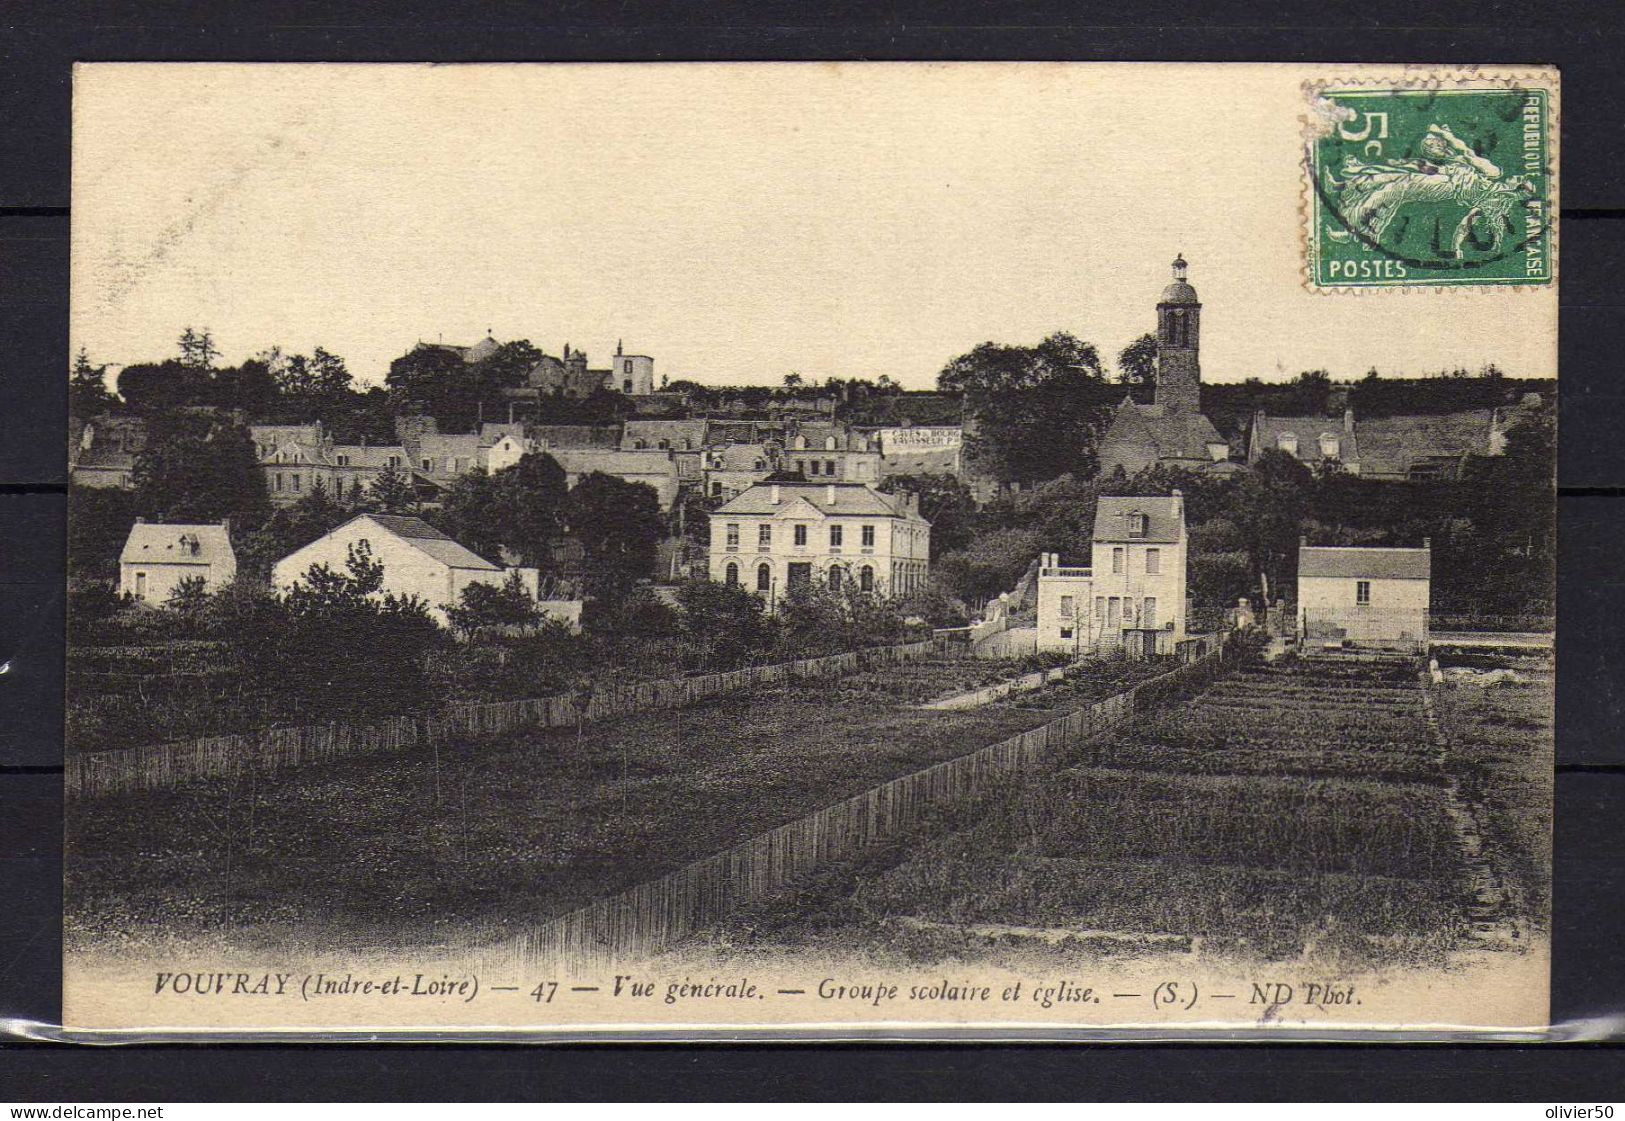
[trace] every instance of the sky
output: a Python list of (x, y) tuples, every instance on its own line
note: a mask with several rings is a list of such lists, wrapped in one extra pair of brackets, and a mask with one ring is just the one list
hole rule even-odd
[(887, 375), (909, 388), (930, 388), (944, 363), (981, 342), (1031, 343), (1064, 328), (1113, 355), (1154, 325), (1155, 303), (1179, 252), (1203, 301), (1203, 380), (1286, 379), (1305, 369), (1414, 374), (1494, 362), (1512, 375), (1555, 375), (1555, 289), (1316, 293), (1303, 286), (1301, 162), (1309, 77), (1346, 76), (1358, 67), (1018, 64), (806, 63), (581, 65), (81, 64), (75, 71), (72, 345), (104, 364), (170, 357), (185, 326), (209, 327), (228, 364), (269, 348), (340, 353), (360, 382), (381, 382), (390, 361), (419, 341), (529, 340), (554, 355), (568, 342), (600, 366), (617, 346), (655, 357), (655, 375), (733, 385)]

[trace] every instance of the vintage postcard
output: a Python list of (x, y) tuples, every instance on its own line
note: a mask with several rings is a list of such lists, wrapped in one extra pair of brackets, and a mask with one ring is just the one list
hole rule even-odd
[(1547, 1025), (1553, 732), (1559, 75), (1540, 66), (897, 64), (448, 65), (85, 64), (74, 88), (65, 1021), (75, 1031), (730, 1032), (1045, 1037), (1101, 1030), (1539, 1034)]

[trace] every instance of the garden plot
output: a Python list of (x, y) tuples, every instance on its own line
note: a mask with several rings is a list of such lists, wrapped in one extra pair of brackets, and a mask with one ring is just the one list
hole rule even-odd
[[(1052, 708), (996, 705), (965, 712), (924, 712), (906, 700), (907, 690), (846, 693), (836, 681), (812, 681), (736, 695), (710, 703), (568, 729), (519, 733), (383, 757), (357, 757), (260, 778), (209, 782), (178, 791), (101, 798), (77, 807), (68, 896), (69, 928), (143, 940), (159, 933), (242, 944), (273, 943), (296, 930), (306, 940), (368, 939), (373, 944), (405, 947), (479, 932), (497, 938), (662, 874), (883, 782), (1026, 731), (1118, 686), (1112, 676), (1054, 694)], [(862, 676), (908, 680), (915, 666), (899, 666)], [(1160, 667), (1143, 663), (1126, 673), (1150, 674)]]
[[(750, 908), (713, 937), (775, 953), (787, 947), (914, 961), (948, 960), (966, 954), (1078, 956), (1186, 946), (1186, 951), (1255, 960), (1310, 959), (1318, 964), (1439, 963), (1472, 935), (1472, 874), (1454, 815), (1455, 794), (1436, 743), (1430, 741), (1416, 666), (1301, 662), (1234, 674), (1187, 704), (1151, 715), (1086, 749), (1077, 766), (1011, 786), (986, 804), (947, 815), (908, 841), (820, 877), (792, 899)], [(1516, 843), (1534, 847), (1533, 833)]]

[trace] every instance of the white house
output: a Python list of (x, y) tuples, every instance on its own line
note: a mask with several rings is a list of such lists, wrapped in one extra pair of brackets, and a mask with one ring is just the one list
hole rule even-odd
[(383, 564), (383, 592), (403, 596), (415, 596), (427, 603), (432, 616), (442, 623), (446, 622), (445, 606), (456, 604), (464, 588), (477, 583), (501, 585), (516, 571), (533, 599), (538, 593), (538, 571), (534, 568), (505, 569), (482, 558), (418, 517), (363, 513), (277, 562), (272, 569), (272, 584), (284, 591), (298, 583), (313, 565), (325, 565), (335, 572), (345, 572), (351, 546), (365, 542), (374, 560)]
[(712, 580), (748, 587), (774, 603), (789, 589), (806, 583), (839, 587), (851, 580), (861, 590), (902, 597), (924, 588), (929, 570), (930, 523), (920, 516), (915, 496), (885, 494), (864, 483), (817, 483), (769, 480), (750, 486), (710, 515), (709, 569)]
[(1307, 645), (1351, 644), (1412, 650), (1425, 647), (1428, 637), (1431, 556), (1430, 541), (1425, 538), (1422, 548), (1350, 547), (1313, 547), (1300, 543), (1298, 579), (1298, 633)]
[(162, 605), (181, 582), (190, 577), (201, 577), (206, 589), (213, 591), (233, 579), (236, 572), (236, 560), (229, 536), (229, 522), (205, 524), (174, 524), (152, 523), (138, 517), (121, 552), (119, 591), (147, 604)]
[(1186, 636), (1187, 584), (1187, 537), (1182, 494), (1176, 490), (1171, 497), (1131, 497), (1101, 496), (1097, 501), (1089, 567), (1064, 567), (1056, 553), (1040, 557), (1037, 617), (1037, 649), (1083, 654), (1122, 647), (1127, 632), (1154, 632), (1155, 653), (1173, 653), (1173, 644)]

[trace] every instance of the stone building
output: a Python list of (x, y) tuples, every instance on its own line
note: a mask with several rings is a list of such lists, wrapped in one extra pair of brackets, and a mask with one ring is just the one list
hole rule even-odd
[(120, 555), (119, 592), (148, 605), (162, 606), (185, 579), (200, 579), (205, 590), (213, 592), (231, 581), (236, 575), (236, 559), (230, 539), (230, 523), (188, 524), (151, 523), (137, 517)]
[(844, 586), (849, 582), (861, 590), (901, 597), (924, 588), (929, 572), (930, 523), (920, 515), (914, 495), (888, 495), (862, 483), (815, 483), (772, 479), (752, 486), (710, 514), (709, 572), (712, 580), (749, 588), (775, 605), (788, 590), (804, 585)]
[(1173, 263), (1173, 280), (1164, 290), (1157, 305), (1157, 355), (1153, 404), (1141, 405), (1126, 397), (1114, 415), (1097, 451), (1102, 476), (1120, 467), (1130, 475), (1154, 465), (1200, 470), (1229, 460), (1229, 444), (1200, 410), (1200, 374), (1199, 351), (1201, 304), (1195, 289), (1187, 280), (1187, 263), (1181, 255)]
[(1415, 651), (1427, 648), (1430, 601), (1431, 543), (1425, 538), (1421, 548), (1353, 547), (1310, 547), (1304, 539), (1299, 548), (1297, 592), (1298, 633), (1307, 646), (1352, 645)]

